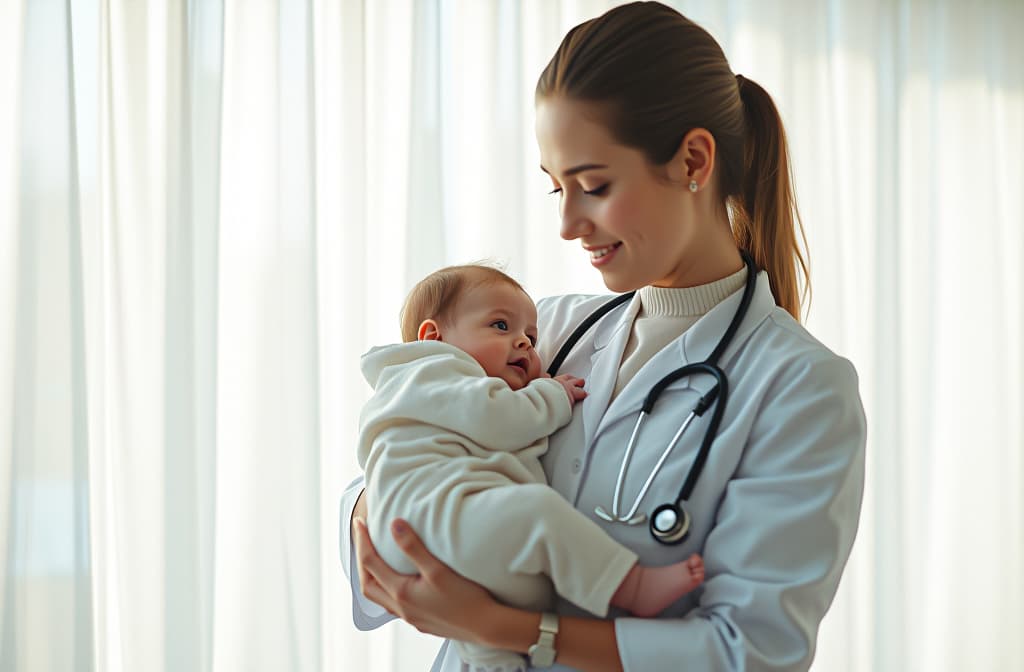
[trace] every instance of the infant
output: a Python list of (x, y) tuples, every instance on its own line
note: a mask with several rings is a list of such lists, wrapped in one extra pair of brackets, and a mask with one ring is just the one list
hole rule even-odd
[[(605, 616), (610, 604), (641, 617), (653, 617), (702, 582), (705, 568), (699, 555), (665, 567), (640, 567), (635, 553), (610, 538), (600, 526), (547, 486), (540, 459), (547, 449), (547, 437), (571, 420), (573, 406), (585, 398), (584, 381), (569, 375), (546, 376), (536, 351), (537, 313), (533, 301), (517, 282), (499, 270), (481, 264), (442, 268), (415, 285), (402, 310), (402, 343), (372, 348), (361, 360), (362, 373), (375, 391), (361, 412), (358, 457), (365, 474), (369, 533), (381, 557), (397, 571), (412, 574), (416, 569), (393, 541), (388, 526), (394, 518), (405, 518), (435, 556), (509, 605), (537, 611), (551, 608), (553, 591), (597, 616)], [(516, 653), (456, 642), (460, 657), (474, 670), (526, 670), (525, 659)]]

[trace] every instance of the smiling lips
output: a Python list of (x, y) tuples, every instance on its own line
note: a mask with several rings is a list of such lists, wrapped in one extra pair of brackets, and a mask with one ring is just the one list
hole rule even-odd
[(620, 241), (607, 246), (595, 247), (584, 246), (584, 248), (590, 255), (592, 264), (599, 265), (610, 261), (610, 257), (623, 243)]
[(597, 248), (588, 248), (592, 258), (597, 259), (605, 256), (622, 244), (621, 241), (608, 246)]

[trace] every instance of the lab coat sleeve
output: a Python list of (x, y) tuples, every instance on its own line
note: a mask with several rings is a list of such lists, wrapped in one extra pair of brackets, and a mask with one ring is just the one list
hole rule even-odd
[(362, 594), (351, 535), (351, 518), (356, 503), (364, 488), (364, 480), (361, 475), (348, 486), (342, 495), (340, 517), (340, 552), (343, 571), (349, 579), (352, 593), (352, 611), (354, 625), (361, 630), (372, 630), (396, 618), (382, 607), (371, 601)]
[(616, 632), (623, 665), (628, 672), (682, 670), (690, 672), (733, 670), (748, 672), (807, 670), (813, 658), (818, 627), (835, 594), (856, 533), (863, 489), (866, 426), (853, 367), (846, 361), (832, 355), (794, 365), (801, 369), (774, 382), (763, 400), (738, 467), (725, 489), (714, 524), (703, 549), (707, 578), (697, 607), (683, 618), (658, 620), (617, 619)]

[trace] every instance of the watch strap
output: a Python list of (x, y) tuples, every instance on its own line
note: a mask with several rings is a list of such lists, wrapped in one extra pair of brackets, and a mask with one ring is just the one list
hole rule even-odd
[(542, 613), (539, 627), (539, 634), (537, 642), (528, 649), (531, 667), (543, 668), (550, 667), (554, 662), (556, 657), (555, 640), (559, 630), (559, 623), (558, 616), (552, 613)]

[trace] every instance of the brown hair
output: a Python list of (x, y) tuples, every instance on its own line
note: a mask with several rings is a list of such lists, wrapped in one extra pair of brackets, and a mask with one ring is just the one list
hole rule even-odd
[(642, 151), (651, 165), (662, 166), (672, 159), (685, 135), (694, 128), (705, 128), (715, 137), (719, 167), (717, 188), (730, 215), (735, 244), (751, 253), (757, 266), (767, 270), (775, 303), (800, 320), (799, 282), (802, 273), (804, 295), (810, 295), (809, 271), (796, 236), (806, 242), (792, 187), (786, 138), (780, 115), (769, 94), (755, 82), (733, 74), (720, 46), (706, 30), (668, 6), (655, 2), (634, 2), (611, 10), (570, 30), (539, 78), (536, 89), (537, 100), (556, 95), (595, 104), (606, 126), (618, 142)]
[(403, 305), (400, 316), (401, 333), (403, 342), (412, 342), (418, 339), (419, 326), (424, 320), (433, 319), (445, 324), (449, 324), (459, 299), (471, 288), (483, 285), (504, 282), (526, 293), (523, 287), (515, 280), (497, 268), (481, 263), (473, 263), (446, 267), (432, 273), (417, 283), (410, 292)]

